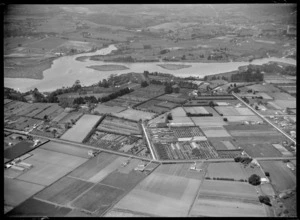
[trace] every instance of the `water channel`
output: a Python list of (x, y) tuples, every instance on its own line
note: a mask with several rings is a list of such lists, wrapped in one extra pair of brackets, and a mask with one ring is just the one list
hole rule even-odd
[[(239, 66), (242, 66), (250, 64), (250, 62), (238, 62), (216, 63), (199, 63), (177, 62), (158, 62), (136, 63), (118, 63), (98, 61), (93, 61), (88, 59), (82, 62), (75, 59), (78, 58), (76, 57), (98, 55), (106, 55), (117, 49), (114, 45), (109, 45), (111, 46), (93, 52), (61, 57), (53, 61), (51, 68), (44, 71), (44, 78), (40, 80), (21, 78), (4, 78), (4, 86), (6, 87), (13, 88), (22, 92), (25, 92), (35, 88), (43, 92), (48, 91), (52, 91), (58, 88), (72, 86), (77, 79), (80, 80), (81, 84), (86, 86), (94, 84), (105, 78), (108, 78), (112, 73), (117, 74), (132, 72), (143, 72), (146, 70), (150, 72), (156, 72), (169, 73), (178, 76), (198, 76), (202, 77), (206, 75), (210, 75), (237, 70)], [(114, 65), (112, 64), (122, 65), (127, 67), (130, 69), (113, 71), (100, 71), (87, 68), (87, 66), (96, 65), (105, 65), (103, 64)], [(270, 61), (281, 62), (296, 65), (296, 60), (288, 58), (279, 58), (271, 57), (261, 59), (253, 60), (251, 64), (261, 65), (269, 62)], [(168, 70), (156, 65), (159, 64), (165, 64), (163, 63), (174, 64), (178, 64), (191, 65), (191, 67), (177, 70)]]

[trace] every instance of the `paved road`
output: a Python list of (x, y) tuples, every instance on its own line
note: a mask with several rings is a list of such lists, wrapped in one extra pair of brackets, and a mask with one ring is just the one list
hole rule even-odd
[[(121, 156), (130, 157), (142, 160), (151, 161), (152, 159), (142, 157), (130, 154), (128, 154), (111, 150), (96, 147), (88, 145), (81, 143), (55, 138), (51, 138), (33, 134), (29, 134), (32, 136), (40, 138), (47, 139), (51, 141), (64, 144), (73, 145), (85, 148), (87, 148), (87, 150), (94, 150), (99, 151), (99, 150), (104, 152), (116, 154)], [(9, 131), (10, 132), (22, 134), (26, 135), (27, 133), (27, 132), (15, 130), (5, 128), (5, 130)]]
[[(62, 139), (52, 138), (42, 136), (33, 134), (29, 134), (32, 136), (39, 138), (47, 139), (54, 142), (71, 145), (82, 147), (87, 149), (88, 150), (92, 150), (101, 151), (118, 155), (126, 157), (129, 157), (141, 160), (152, 162), (158, 162), (163, 164), (178, 163), (184, 163), (205, 162), (234, 162), (233, 158), (208, 159), (184, 160), (159, 160), (146, 158), (130, 154), (128, 154), (111, 150), (96, 147), (84, 144)], [(262, 161), (275, 160), (285, 160), (283, 159), (295, 160), (296, 156), (292, 157), (264, 157), (254, 158), (254, 159)], [(27, 132), (16, 130), (4, 128), (4, 130), (15, 133), (26, 135)]]
[(149, 140), (148, 135), (144, 126), (144, 123), (142, 123), (143, 132), (144, 132), (148, 145), (153, 158), (153, 160), (157, 160), (157, 158), (155, 154), (153, 149), (152, 148), (151, 142)]
[(249, 105), (237, 95), (233, 92), (232, 91), (232, 95), (233, 95), (243, 103), (249, 108), (253, 111), (264, 120), (267, 122), (280, 132), (290, 140), (294, 143), (296, 144), (296, 141), (288, 135), (282, 130), (275, 125), (267, 119), (253, 108)]

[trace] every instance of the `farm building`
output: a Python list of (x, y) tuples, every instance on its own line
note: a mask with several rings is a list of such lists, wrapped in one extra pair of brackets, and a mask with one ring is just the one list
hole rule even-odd
[(295, 167), (292, 163), (288, 162), (287, 165), (287, 167), (291, 169), (291, 170), (295, 170)]
[(268, 178), (264, 177), (263, 177), (260, 179), (261, 183), (262, 184), (269, 183), (270, 182)]

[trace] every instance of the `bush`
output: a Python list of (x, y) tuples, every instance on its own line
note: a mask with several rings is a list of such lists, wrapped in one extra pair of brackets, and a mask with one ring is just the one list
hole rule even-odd
[(268, 178), (270, 176), (269, 172), (265, 172), (265, 174)]
[(269, 197), (267, 196), (259, 196), (259, 200), (260, 202), (265, 204), (271, 206), (270, 202), (271, 202)]
[(234, 160), (236, 162), (240, 162), (241, 161), (241, 157), (237, 156), (239, 157), (235, 157)]
[(261, 181), (260, 180), (260, 176), (259, 176), (255, 174), (254, 174), (250, 176), (248, 180), (249, 183), (255, 186), (258, 185), (260, 185)]

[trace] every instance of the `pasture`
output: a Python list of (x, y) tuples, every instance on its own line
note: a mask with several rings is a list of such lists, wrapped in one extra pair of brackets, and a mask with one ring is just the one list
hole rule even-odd
[(238, 116), (240, 115), (238, 111), (237, 111), (235, 107), (231, 106), (216, 106), (215, 109), (219, 114), (223, 114), (225, 116)]
[(247, 115), (255, 115), (255, 113), (250, 110), (251, 109), (244, 107), (246, 108), (238, 107), (240, 108), (235, 108), (235, 109), (238, 113), (238, 115), (246, 116)]
[(142, 179), (146, 177), (146, 175), (137, 171), (132, 170), (128, 173), (123, 173), (116, 171), (114, 171), (104, 178), (100, 183), (106, 185), (112, 186), (123, 190), (126, 192), (127, 192), (137, 185)]
[[(267, 142), (263, 143), (259, 143), (255, 142), (247, 141), (242, 138), (241, 140), (238, 140), (238, 146), (245, 150), (251, 157), (282, 157), (282, 154), (269, 143)], [(252, 139), (254, 138), (256, 137), (252, 137)]]
[(43, 216), (54, 217), (62, 217), (68, 214), (71, 210), (70, 208), (62, 207), (47, 203), (33, 198), (29, 198), (29, 199), (11, 211), (7, 213), (7, 216), (14, 217), (39, 217)]
[(118, 209), (122, 209), (129, 210), (133, 212), (144, 213), (147, 215), (175, 217), (186, 216), (188, 215), (189, 208), (191, 205), (195, 196), (198, 187), (201, 182), (198, 180), (182, 177), (158, 173), (156, 169), (152, 174), (143, 180), (130, 192), (117, 203), (114, 208)]
[(209, 112), (203, 107), (184, 107), (184, 109), (187, 113), (194, 114), (209, 114)]
[(282, 155), (287, 156), (292, 156), (294, 155), (290, 152), (280, 144), (272, 144), (273, 146), (274, 147), (281, 152)]
[(64, 177), (59, 180), (44, 190), (35, 195), (35, 197), (40, 199), (45, 200), (62, 205), (66, 205), (70, 202), (74, 200), (76, 198), (81, 194), (93, 186), (93, 184), (89, 182), (69, 177)]
[(45, 144), (41, 146), (40, 145), (40, 149), (42, 149), (49, 150), (55, 152), (62, 153), (79, 157), (86, 158), (90, 158), (89, 154), (88, 156), (88, 151), (87, 149), (72, 145), (63, 144), (54, 142), (49, 142)]
[(216, 178), (232, 178), (236, 180), (244, 179), (242, 180), (244, 180), (248, 178), (244, 173), (243, 169), (241, 164), (233, 162), (224, 162), (222, 163), (209, 163), (207, 170), (206, 177), (210, 177), (211, 179)]
[(99, 103), (95, 108), (94, 111), (99, 113), (100, 114), (116, 113), (120, 112), (126, 109), (125, 107), (113, 106), (109, 106), (102, 104)]
[(186, 117), (186, 112), (182, 107), (178, 107), (174, 109), (173, 109), (170, 111), (173, 117), (173, 118), (178, 117)]
[(192, 121), (190, 117), (182, 116), (173, 116), (173, 120), (170, 120), (171, 126), (193, 126), (195, 125), (193, 121)]
[(221, 126), (217, 126), (219, 127), (202, 127), (202, 131), (203, 131), (206, 137), (231, 137), (231, 136), (227, 131), (226, 129)]
[(157, 114), (148, 112), (132, 109), (127, 109), (118, 113), (114, 113), (112, 114), (118, 117), (123, 117), (127, 119), (136, 121), (143, 120), (149, 119), (147, 120), (149, 120), (153, 118), (153, 117)]
[(86, 114), (81, 117), (79, 121), (77, 121), (75, 125), (62, 135), (61, 138), (62, 139), (78, 142), (82, 142), (84, 139), (95, 125), (96, 125), (101, 118), (101, 116), (93, 115), (88, 115)]
[(199, 195), (191, 211), (190, 216), (206, 216), (225, 217), (223, 216), (232, 217), (252, 217), (257, 216), (261, 217), (266, 216), (264, 208), (259, 202), (257, 193), (254, 186), (247, 183), (229, 181), (209, 180), (204, 180), (200, 188)]
[(151, 99), (153, 100), (150, 100), (135, 107), (137, 109), (144, 111), (148, 111), (153, 112), (159, 114), (161, 114), (165, 112), (169, 111), (169, 108), (161, 106), (162, 105), (158, 106), (157, 104), (161, 103), (161, 100)]
[(128, 135), (137, 134), (141, 134), (141, 130), (137, 122), (129, 120), (118, 118), (116, 117), (106, 116), (98, 126), (97, 129), (101, 131), (116, 133)]
[(286, 164), (281, 161), (260, 161), (260, 163), (264, 171), (270, 173), (270, 177), (271, 183), (277, 192), (282, 192), (282, 191), (296, 187), (297, 183), (296, 182), (296, 176), (292, 172), (287, 166)]
[(45, 187), (43, 186), (29, 182), (24, 181), (5, 177), (4, 180), (4, 198), (5, 204), (9, 205), (14, 207), (25, 201), (27, 199), (34, 195), (36, 193), (40, 191)]
[(218, 150), (231, 150), (231, 148), (234, 149), (232, 148), (236, 149), (236, 148), (233, 143), (232, 137), (212, 137), (208, 138), (208, 139), (217, 151)]
[(247, 217), (265, 217), (266, 215), (264, 208), (261, 204), (255, 203), (257, 204), (249, 203), (242, 203), (239, 201), (230, 200), (226, 199), (214, 199), (203, 197), (201, 197), (196, 201), (194, 206), (190, 214), (191, 217)]
[(227, 122), (223, 121), (223, 118), (221, 117), (191, 117), (192, 121), (196, 124), (195, 125), (200, 127), (201, 129), (205, 127), (220, 127), (228, 124)]
[(58, 121), (58, 122), (62, 124), (64, 123), (71, 122), (72, 119), (76, 121), (84, 114), (80, 112), (70, 112), (72, 113), (67, 113), (67, 115), (63, 117), (63, 118)]
[(108, 186), (107, 185), (97, 184), (92, 188), (77, 199), (71, 205), (81, 209), (84, 209), (90, 212), (94, 212), (97, 211), (97, 213), (101, 215), (104, 212), (114, 203), (114, 201), (119, 199), (124, 193), (124, 191), (120, 189)]
[(185, 98), (177, 97), (181, 95), (179, 94), (166, 94), (164, 95), (163, 95), (157, 98), (156, 99), (164, 101), (169, 101), (174, 103), (181, 104), (185, 103), (187, 99)]
[(52, 151), (38, 148), (32, 151), (33, 156), (30, 157), (24, 160), (25, 163), (33, 164), (33, 167), (21, 175), (17, 177), (17, 179), (34, 183), (42, 185), (47, 186), (51, 184), (74, 169), (75, 168), (84, 163), (87, 159), (69, 155), (67, 154), (59, 153)]
[(35, 48), (42, 49), (42, 48), (46, 50), (51, 50), (56, 48), (60, 46), (64, 43), (68, 41), (60, 38), (48, 37), (50, 38), (46, 38), (27, 44), (26, 48)]
[(255, 115), (244, 116), (240, 115), (242, 116), (226, 116), (226, 117), (228, 120), (228, 122), (245, 122), (243, 121), (258, 122), (263, 123), (263, 120), (259, 117)]
[(296, 99), (292, 100), (277, 100), (273, 101), (276, 105), (281, 107), (282, 109), (289, 108), (296, 108)]
[[(80, 166), (69, 174), (69, 176), (89, 181), (94, 179), (92, 179), (96, 175), (100, 172), (105, 168), (106, 168), (118, 158), (119, 158), (117, 155), (105, 153), (103, 152), (99, 154), (96, 157), (92, 158), (85, 163)], [(117, 167), (116, 165), (116, 168), (111, 170), (111, 171), (115, 170)], [(120, 166), (122, 164), (121, 160), (120, 162)], [(124, 160), (125, 162), (125, 157)]]

